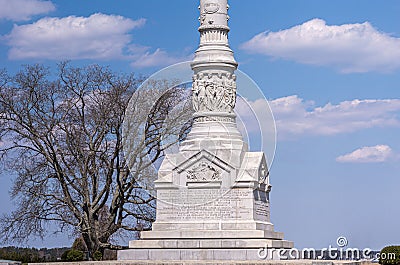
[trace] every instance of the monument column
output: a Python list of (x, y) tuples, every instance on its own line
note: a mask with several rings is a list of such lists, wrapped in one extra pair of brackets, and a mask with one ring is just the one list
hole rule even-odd
[(200, 42), (199, 47), (195, 53), (195, 57), (191, 65), (193, 72), (192, 96), (194, 113), (194, 121), (192, 129), (187, 138), (181, 145), (181, 152), (206, 150), (214, 155), (223, 157), (226, 162), (230, 163), (235, 167), (240, 167), (243, 157), (244, 152), (247, 151), (247, 143), (243, 142), (242, 137), (237, 128), (234, 110), (236, 103), (236, 78), (235, 71), (238, 65), (234, 58), (234, 54), (229, 45), (229, 40), (228, 36), (230, 29), (228, 25), (229, 17), (228, 13), (229, 7), (227, 0), (201, 0), (199, 6), (200, 14), (199, 19), (200, 25), (198, 29), (200, 36)]
[(202, 0), (199, 7), (200, 11), (200, 18), (199, 16), (200, 25), (199, 29), (200, 35), (200, 44), (198, 49), (195, 54), (195, 57), (191, 65), (194, 72), (193, 81), (193, 107), (196, 112), (195, 117), (219, 117), (223, 116), (228, 117), (232, 117), (236, 101), (236, 79), (234, 72), (237, 68), (237, 64), (234, 58), (233, 53), (229, 46), (228, 35), (229, 31), (228, 22), (229, 19), (228, 12), (229, 7), (226, 0), (220, 0), (210, 1)]
[(153, 224), (152, 231), (141, 232), (141, 239), (128, 242), (130, 249), (118, 252), (118, 259), (125, 260), (258, 260), (258, 250), (267, 246), (275, 248), (293, 248), (293, 242), (283, 240), (283, 233), (274, 231), (274, 225), (270, 222), (269, 195), (271, 188), (267, 163), (263, 152), (249, 152), (246, 144), (237, 128), (234, 110), (236, 102), (236, 78), (235, 71), (238, 65), (229, 46), (228, 36), (229, 6), (226, 0), (200, 0), (200, 14), (199, 21), (200, 43), (191, 66), (193, 71), (192, 102), (195, 113), (193, 126), (185, 141), (181, 143), (178, 153), (166, 155), (159, 170), (155, 186), (157, 197), (156, 220)]

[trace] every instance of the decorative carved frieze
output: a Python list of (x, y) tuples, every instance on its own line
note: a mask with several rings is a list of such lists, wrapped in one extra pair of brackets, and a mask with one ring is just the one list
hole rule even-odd
[(215, 73), (211, 74), (205, 74), (201, 72), (193, 76), (193, 84), (192, 88), (193, 96), (193, 107), (196, 112), (229, 112), (233, 112), (236, 102), (236, 75), (224, 72)]

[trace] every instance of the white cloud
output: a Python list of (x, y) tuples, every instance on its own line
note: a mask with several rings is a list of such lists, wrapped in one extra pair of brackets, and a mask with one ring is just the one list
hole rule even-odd
[(325, 21), (320, 19), (314, 19), (288, 29), (275, 32), (265, 32), (257, 35), (242, 45), (242, 48), (252, 53), (261, 54), (277, 58), (292, 60), (301, 63), (315, 65), (324, 65), (333, 67), (342, 72), (365, 72), (374, 71), (387, 72), (400, 68), (400, 39), (379, 31), (367, 22), (360, 24), (345, 24), (337, 26), (327, 26)]
[(393, 151), (392, 150), (389, 146), (385, 145), (376, 145), (378, 146), (367, 147), (363, 147), (352, 152), (351, 153), (340, 156), (336, 159), (337, 162), (346, 163), (376, 163), (388, 161), (393, 155)]
[(55, 7), (51, 1), (31, 0), (0, 0), (0, 19), (5, 19), (15, 21), (23, 21), (30, 20), (32, 16), (41, 14), (45, 14), (55, 10)]
[(107, 15), (98, 13), (87, 17), (81, 17), (71, 16), (63, 18), (44, 18), (32, 24), (24, 25), (19, 26), (15, 25), (12, 31), (7, 37), (8, 43), (11, 47), (9, 54), (9, 59), (24, 59), (35, 58), (60, 60), (67, 59), (117, 59), (123, 56), (123, 50), (127, 44), (131, 41), (131, 36), (127, 33), (133, 29), (142, 26), (145, 22), (144, 18), (135, 21), (121, 16), (111, 15)]
[[(297, 96), (291, 96), (280, 98), (268, 101), (274, 115), (277, 128), (278, 137), (282, 139), (305, 135), (333, 135), (345, 133), (350, 133), (365, 129), (377, 127), (400, 127), (400, 99), (355, 100), (342, 102), (336, 105), (329, 103), (322, 107), (315, 106), (315, 103), (311, 101), (305, 101)], [(249, 103), (256, 113), (262, 113), (269, 110), (267, 103), (263, 98)], [(247, 130), (257, 130), (256, 126), (250, 126)]]
[(142, 67), (163, 66), (190, 59), (190, 57), (180, 56), (172, 56), (162, 49), (157, 49), (152, 53), (148, 47), (132, 43), (133, 36), (129, 33), (134, 29), (141, 27), (145, 24), (145, 19), (133, 20), (120, 16), (97, 13), (87, 17), (82, 17), (70, 16), (62, 18), (44, 18), (34, 23), (20, 26), (15, 25), (11, 32), (6, 38), (10, 48), (8, 56), (11, 60), (30, 59), (46, 59), (55, 60), (78, 59), (124, 60), (131, 61), (131, 66), (142, 68)]
[(180, 62), (192, 60), (193, 56), (192, 55), (188, 56), (170, 56), (167, 52), (163, 50), (158, 48), (152, 53), (149, 51), (151, 47), (146, 47), (135, 45), (129, 49), (131, 50), (133, 62), (131, 64), (132, 67), (136, 67), (140, 68), (158, 66), (166, 66)]

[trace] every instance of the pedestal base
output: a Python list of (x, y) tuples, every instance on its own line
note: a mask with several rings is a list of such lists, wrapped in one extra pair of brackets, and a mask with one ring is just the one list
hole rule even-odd
[[(167, 261), (157, 260), (153, 261), (137, 260), (132, 260), (128, 261), (97, 261), (75, 262), (40, 263), (40, 265), (101, 265), (207, 265), (205, 264), (214, 265), (254, 265), (258, 264), (269, 265), (373, 265), (374, 263), (363, 261), (352, 261), (348, 260), (344, 261), (342, 260), (338, 261), (336, 260), (332, 261), (312, 260), (297, 260), (275, 261), (269, 260), (271, 261), (233, 261), (231, 260), (225, 261)], [(36, 265), (39, 263), (28, 263), (28, 265)]]
[[(180, 241), (176, 242), (168, 242), (176, 246), (178, 242), (194, 244), (215, 245), (217, 248), (155, 248), (131, 249), (118, 251), (118, 260), (151, 260), (174, 261), (248, 261), (275, 260), (280, 259), (276, 250), (270, 250), (266, 258), (260, 258), (260, 256), (266, 255), (263, 249), (260, 253), (260, 248), (265, 249), (266, 244), (274, 246), (277, 248), (288, 248), (294, 244), (292, 242), (281, 240), (269, 240), (261, 241), (248, 239), (250, 240), (210, 240), (204, 241), (190, 240), (191, 242)], [(165, 245), (167, 242), (160, 241), (158, 242), (152, 242), (156, 245)], [(225, 245), (232, 247), (217, 247)]]

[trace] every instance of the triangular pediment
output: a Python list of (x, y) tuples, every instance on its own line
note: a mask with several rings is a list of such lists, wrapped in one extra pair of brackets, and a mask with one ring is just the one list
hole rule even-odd
[(234, 168), (224, 161), (213, 154), (205, 150), (201, 150), (174, 168), (174, 171), (180, 173), (184, 171), (193, 171), (193, 170), (197, 171), (218, 170), (222, 170), (230, 173)]
[(269, 183), (268, 177), (269, 173), (264, 152), (249, 152), (246, 153), (242, 162), (240, 170), (238, 176), (236, 180), (237, 182), (256, 181), (260, 183), (267, 184)]

